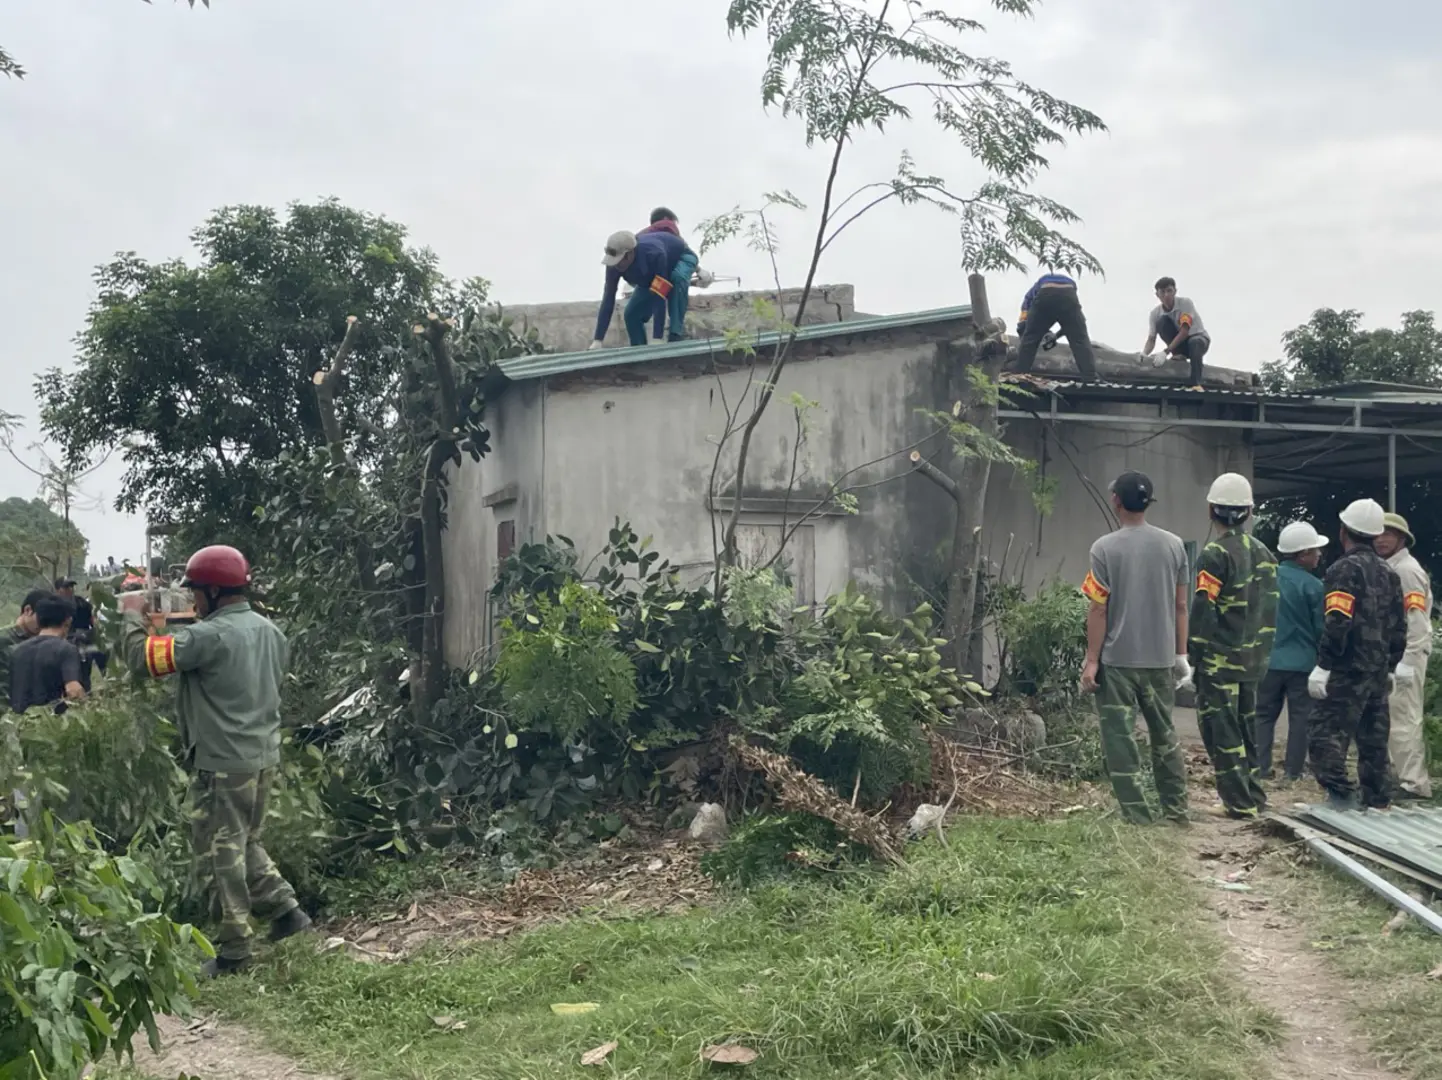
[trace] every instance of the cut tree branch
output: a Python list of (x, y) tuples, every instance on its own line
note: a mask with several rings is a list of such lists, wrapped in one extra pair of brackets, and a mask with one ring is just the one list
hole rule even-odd
[(957, 499), (959, 494), (957, 484), (949, 475), (922, 456), (919, 450), (910, 453), (910, 459), (916, 471), (941, 487), (953, 500)]

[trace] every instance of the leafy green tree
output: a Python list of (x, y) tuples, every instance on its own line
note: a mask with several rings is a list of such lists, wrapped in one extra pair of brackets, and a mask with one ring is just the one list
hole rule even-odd
[(127, 252), (96, 271), (99, 293), (78, 340), (80, 361), (74, 371), (50, 370), (38, 382), (44, 428), (75, 459), (118, 448), (127, 466), (117, 502), (120, 509), (224, 530), (246, 520), (265, 493), (264, 474), (282, 454), (324, 445), (324, 432), (312, 374), (327, 365), (353, 313), (362, 319), (351, 345), (338, 412), (362, 461), (375, 457), (383, 440), (374, 421), (392, 410), (402, 382), (400, 351), (438, 279), (433, 254), (406, 247), (404, 229), (392, 222), (327, 201), (292, 205), (284, 215), (265, 207), (238, 206), (219, 209), (192, 235), (200, 260), (153, 263)]
[[(1362, 312), (1324, 308), (1315, 311), (1309, 321), (1283, 334), (1283, 358), (1263, 366), (1261, 377), (1267, 389), (1286, 392), (1357, 381), (1379, 381), (1442, 389), (1442, 334), (1431, 311), (1404, 312), (1399, 328), (1361, 329)], [(1379, 491), (1376, 484), (1328, 484), (1325, 490), (1309, 496), (1270, 500), (1263, 509), (1261, 529), (1267, 539), (1287, 521), (1306, 517), (1327, 536), (1336, 534), (1339, 513), (1350, 501), (1364, 496), (1386, 501), (1386, 491)], [(1407, 517), (1417, 536), (1416, 555), (1429, 567), (1442, 566), (1442, 486), (1437, 480), (1398, 478), (1396, 509)]]

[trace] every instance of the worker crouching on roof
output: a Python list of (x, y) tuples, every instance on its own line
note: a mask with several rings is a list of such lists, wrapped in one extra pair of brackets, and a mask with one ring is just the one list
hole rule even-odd
[(1217, 477), (1206, 495), (1214, 537), (1200, 553), (1190, 615), (1189, 659), (1194, 670), (1197, 716), (1202, 737), (1215, 771), (1215, 784), (1227, 817), (1253, 818), (1266, 808), (1266, 798), (1253, 768), (1256, 757), (1254, 738), (1258, 684), (1267, 671), (1275, 627), (1278, 598), (1277, 563), (1270, 550), (1243, 528), (1253, 512), (1252, 485), (1241, 474), (1227, 473)]
[(1348, 776), (1346, 757), (1349, 742), (1355, 740), (1358, 754), (1358, 780), (1364, 806), (1381, 810), (1391, 806), (1387, 782), (1390, 723), (1389, 700), (1393, 672), (1406, 654), (1407, 634), (1402, 588), (1396, 573), (1385, 563), (1372, 544), (1385, 530), (1384, 511), (1373, 499), (1361, 499), (1350, 504), (1340, 513), (1343, 554), (1332, 563), (1324, 577), (1324, 626), (1316, 664), (1309, 677), (1308, 691), (1318, 703), (1311, 717), (1309, 754), (1315, 777), (1328, 794), (1328, 805), (1335, 809), (1355, 809), (1358, 787)]
[(602, 260), (607, 272), (591, 350), (602, 348), (613, 316), (617, 292), (622, 279), (635, 288), (624, 309), (623, 316), (630, 346), (645, 345), (647, 325), (656, 314), (663, 315), (673, 290), (672, 275), (688, 249), (678, 234), (668, 231), (650, 231), (641, 236), (625, 230), (611, 234), (606, 243)]
[(203, 883), (212, 887), (219, 927), (214, 939), (218, 955), (202, 969), (208, 977), (246, 968), (251, 958), (250, 914), (271, 920), (271, 940), (279, 940), (309, 928), (310, 918), (299, 908), (292, 886), (280, 875), (259, 840), (270, 787), (280, 758), (280, 690), (290, 651), (284, 633), (248, 603), (249, 567), (242, 553), (231, 547), (218, 545), (200, 549), (188, 560), (182, 585), (193, 591), (197, 622), (168, 634), (151, 634), (141, 612), (127, 605), (122, 624), (122, 652), (132, 672), (157, 678), (178, 675), (177, 709), (180, 735), (188, 760), (194, 766), (192, 843)]
[(1066, 336), (1079, 373), (1084, 379), (1095, 380), (1097, 376), (1095, 359), (1075, 280), (1066, 274), (1049, 272), (1039, 278), (1025, 294), (1017, 326), (1019, 340), (1016, 372), (1028, 373), (1033, 367), (1038, 349), (1053, 326), (1060, 325), (1061, 336)]
[(1406, 519), (1393, 512), (1383, 517), (1384, 530), (1373, 545), (1398, 577), (1402, 588), (1406, 625), (1406, 651), (1395, 671), (1395, 688), (1389, 698), (1390, 730), (1388, 745), (1391, 766), (1398, 782), (1397, 796), (1401, 798), (1431, 799), (1432, 789), (1426, 761), (1423, 726), (1423, 698), (1428, 660), (1432, 646), (1433, 631), (1431, 619), (1432, 593), (1429, 575), (1410, 551), (1415, 541)]
[(668, 316), (671, 329), (665, 339), (674, 342), (686, 339), (685, 319), (689, 304), (689, 290), (694, 271), (698, 287), (705, 288), (714, 282), (714, 275), (699, 267), (699, 257), (680, 236), (678, 222), (674, 212), (665, 207), (657, 207), (650, 214), (650, 225), (637, 233), (637, 240), (654, 233), (668, 233), (682, 240), (683, 254), (676, 263), (670, 276), (671, 292), (664, 305), (657, 305), (654, 316), (653, 340), (662, 340)]

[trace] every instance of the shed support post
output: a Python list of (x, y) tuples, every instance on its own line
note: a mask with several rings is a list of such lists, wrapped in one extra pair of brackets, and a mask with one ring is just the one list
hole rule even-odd
[(1396, 434), (1387, 436), (1388, 450), (1388, 510), (1397, 513), (1397, 502), (1396, 453)]

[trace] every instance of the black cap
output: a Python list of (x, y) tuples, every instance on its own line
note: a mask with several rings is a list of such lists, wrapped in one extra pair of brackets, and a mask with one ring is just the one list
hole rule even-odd
[(1124, 509), (1134, 513), (1143, 511), (1154, 502), (1154, 487), (1150, 478), (1143, 473), (1136, 471), (1127, 471), (1118, 476), (1111, 486), (1111, 490), (1119, 499)]
[(76, 583), (73, 579), (62, 577), (54, 579), (53, 588), (57, 590), (74, 587)]

